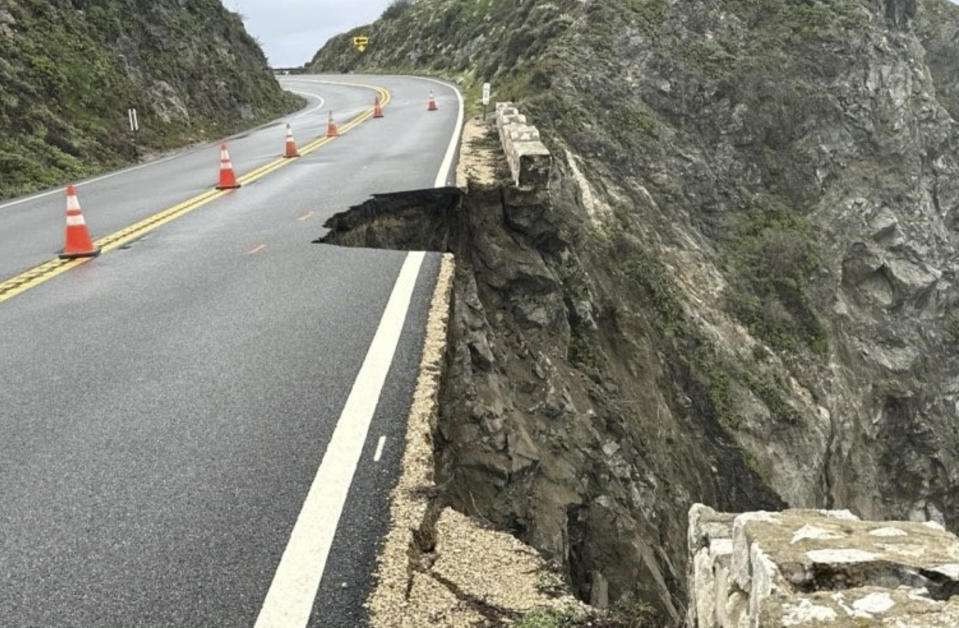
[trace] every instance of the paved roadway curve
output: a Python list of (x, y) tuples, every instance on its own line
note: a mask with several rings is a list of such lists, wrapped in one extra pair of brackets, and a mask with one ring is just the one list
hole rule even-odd
[[(58, 275), (0, 304), (0, 616), (8, 626), (252, 626), (259, 615), (300, 511), (362, 364), (401, 271), (414, 258), (406, 253), (334, 248), (311, 244), (326, 217), (377, 192), (434, 186), (458, 122), (458, 96), (453, 89), (414, 78), (337, 76), (325, 80), (373, 83), (392, 92), (385, 119), (369, 121), (290, 165), (162, 226), (130, 244)], [(337, 530), (314, 603), (306, 608), (310, 626), (359, 626), (365, 621), (362, 608), (377, 542), (385, 530), (388, 492), (394, 481), (438, 257), (427, 254), (415, 279), (401, 333), (371, 425), (338, 527), (332, 513), (316, 524)], [(95, 238), (203, 191), (216, 178), (217, 146), (213, 143), (79, 187), (80, 199)], [(0, 280), (49, 258), (60, 244), (64, 200), (56, 193), (0, 206)], [(343, 121), (369, 106), (373, 91), (297, 76), (284, 79), (286, 87), (310, 94), (311, 103), (295, 120), (301, 145), (333, 106)], [(273, 158), (283, 145), (281, 121), (230, 141), (231, 153), (240, 174)], [(429, 89), (435, 90), (441, 111), (425, 112)], [(381, 435), (386, 437), (381, 460), (373, 461)]]

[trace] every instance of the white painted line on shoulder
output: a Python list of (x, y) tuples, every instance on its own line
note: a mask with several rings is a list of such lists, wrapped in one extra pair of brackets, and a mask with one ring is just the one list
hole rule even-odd
[(418, 275), (425, 256), (423, 252), (412, 252), (407, 255), (373, 339), (350, 393), (294, 527), (255, 624), (255, 628), (299, 628), (307, 625), (336, 530), (366, 439), (370, 425), (404, 325)]
[[(161, 164), (219, 143), (220, 142), (208, 142), (194, 146), (191, 146), (159, 159), (132, 166), (76, 183), (75, 187), (79, 188), (125, 174)], [(50, 196), (63, 194), (63, 188), (57, 188), (0, 204), (0, 209), (4, 209)], [(307, 92), (300, 92), (296, 90), (289, 90), (298, 93), (314, 97), (319, 99), (319, 104), (312, 109), (301, 112), (290, 119), (296, 119), (314, 112), (325, 105), (325, 100), (320, 96)]]
[[(182, 153), (177, 153), (163, 158), (126, 168), (83, 181), (74, 184), (76, 188), (80, 188), (84, 186), (112, 178), (119, 175), (136, 171), (165, 163), (182, 155)], [(47, 197), (53, 195), (60, 195), (64, 193), (62, 187), (50, 190), (4, 203), (0, 205), (0, 209), (3, 209)]]
[(287, 91), (309, 97), (318, 99), (318, 104), (314, 107), (310, 109), (302, 111), (291, 118), (291, 120), (295, 120), (310, 114), (324, 107), (326, 102), (324, 98), (314, 93), (288, 88)]
[(458, 88), (448, 83), (429, 78), (421, 77), (414, 77), (419, 79), (437, 84), (452, 90), (456, 95), (458, 102), (458, 111), (457, 120), (453, 135), (434, 183), (435, 188), (446, 187), (451, 176), (453, 163), (459, 146), (464, 120), (464, 103), (462, 95)]
[(382, 456), (383, 451), (386, 440), (386, 436), (384, 435), (380, 437), (378, 442), (374, 456), (374, 462), (379, 462)]

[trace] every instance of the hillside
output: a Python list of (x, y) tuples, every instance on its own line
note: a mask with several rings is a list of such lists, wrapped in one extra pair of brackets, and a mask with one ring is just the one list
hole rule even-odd
[[(959, 202), (959, 87), (958, 8), (945, 0), (703, 0), (669, 3), (664, 0), (420, 0), (395, 6), (380, 21), (331, 40), (307, 66), (311, 71), (423, 72), (459, 81), (475, 110), (479, 84), (492, 81), (495, 99), (520, 101), (556, 158), (548, 212), (533, 225), (512, 223), (500, 208), (472, 230), (472, 275), (457, 275), (457, 310), (448, 379), (436, 433), (438, 472), (453, 505), (505, 528), (561, 563), (580, 597), (623, 607), (652, 604), (659, 615), (649, 625), (675, 625), (683, 615), (687, 508), (697, 500), (727, 512), (781, 507), (848, 508), (866, 518), (932, 519), (959, 530), (959, 293), (956, 288)], [(360, 55), (348, 42), (358, 32), (371, 37), (370, 50)]]
[[(0, 199), (60, 183), (133, 161), (136, 152), (166, 149), (192, 141), (213, 138), (265, 120), (297, 107), (298, 99), (280, 90), (257, 43), (246, 33), (239, 16), (225, 10), (218, 0), (136, 2), (132, 0), (0, 0)], [(136, 150), (127, 128), (127, 107), (137, 107), (141, 126)]]

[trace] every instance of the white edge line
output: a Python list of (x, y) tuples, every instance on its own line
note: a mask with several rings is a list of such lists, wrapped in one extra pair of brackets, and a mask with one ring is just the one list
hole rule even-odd
[[(136, 165), (120, 170), (109, 173), (90, 179), (75, 183), (74, 186), (78, 188), (124, 174), (164, 163), (183, 155), (185, 153), (176, 153), (154, 161)], [(0, 209), (4, 209), (57, 194), (63, 194), (64, 186), (1, 204)]]
[(452, 90), (456, 94), (458, 102), (458, 115), (455, 130), (441, 166), (434, 183), (435, 188), (445, 187), (448, 185), (452, 172), (453, 163), (458, 149), (464, 121), (464, 102), (462, 94), (458, 87), (449, 83), (426, 77), (410, 77), (437, 84)]
[[(79, 188), (115, 177), (124, 174), (140, 170), (149, 167), (159, 165), (180, 157), (219, 143), (216, 141), (203, 143), (198, 146), (185, 147), (182, 152), (178, 152), (153, 161), (135, 165), (129, 167), (75, 183), (75, 187)], [(0, 204), (0, 210), (37, 200), (50, 196), (63, 193), (63, 186)], [(301, 112), (289, 119), (297, 119), (321, 108), (325, 105), (325, 100), (319, 95), (290, 89), (289, 91), (303, 95), (310, 95), (320, 99), (320, 103), (316, 108)], [(283, 119), (279, 118), (267, 124), (272, 124)]]
[(309, 621), (330, 549), (367, 436), (370, 424), (403, 329), (425, 253), (412, 251), (406, 257), (377, 329), (299, 514), (255, 624), (255, 628), (304, 628)]
[[(316, 79), (299, 79), (300, 82), (316, 85), (325, 85), (352, 88), (364, 89), (368, 91), (373, 91), (374, 86), (368, 86), (339, 82), (334, 80)], [(336, 118), (350, 120), (365, 111), (372, 107), (366, 107), (358, 110), (350, 109), (336, 113)], [(311, 76), (323, 76), (321, 75), (308, 75)]]
[(379, 439), (374, 456), (374, 462), (379, 462), (382, 456), (386, 440), (386, 436), (384, 435), (379, 438)]
[(295, 89), (286, 89), (290, 92), (305, 96), (311, 96), (316, 98), (319, 100), (319, 104), (315, 107), (311, 109), (303, 111), (290, 118), (291, 120), (295, 120), (310, 114), (322, 108), (326, 102), (324, 98), (316, 94)]

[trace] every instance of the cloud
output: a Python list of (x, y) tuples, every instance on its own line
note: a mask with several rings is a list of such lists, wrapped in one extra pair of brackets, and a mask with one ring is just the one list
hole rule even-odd
[(315, 52), (331, 37), (357, 26), (375, 21), (392, 0), (221, 0), (226, 7), (243, 15), (247, 30), (260, 41), (272, 67), (288, 67), (299, 66), (310, 60)]

